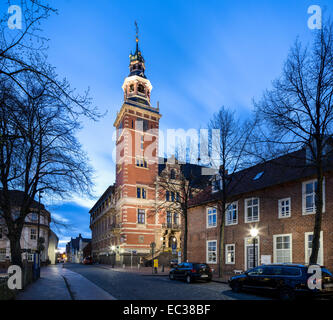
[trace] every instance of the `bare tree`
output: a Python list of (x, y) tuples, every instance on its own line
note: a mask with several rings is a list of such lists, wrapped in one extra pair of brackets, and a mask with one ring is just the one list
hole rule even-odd
[[(70, 108), (75, 102), (71, 103), (58, 92), (51, 95), (52, 90), (47, 81), (42, 88), (39, 82), (27, 76), (25, 80), (26, 89), (30, 91), (27, 95), (17, 90), (17, 86), (11, 81), (1, 82), (0, 93), (0, 132), (1, 136), (0, 151), (0, 180), (1, 184), (0, 201), (0, 217), (4, 219), (8, 229), (7, 236), (10, 242), (12, 263), (22, 265), (21, 257), (20, 238), (25, 219), (29, 212), (33, 201), (38, 192), (43, 191), (49, 196), (64, 197), (76, 192), (81, 194), (90, 195), (92, 182), (91, 178), (92, 170), (88, 164), (88, 159), (75, 135), (80, 126), (79, 115)], [(19, 217), (13, 217), (10, 196), (10, 190), (21, 190), (24, 194), (20, 209)]]
[(164, 212), (168, 211), (179, 214), (181, 219), (182, 237), (182, 253), (183, 261), (187, 260), (188, 229), (188, 210), (190, 201), (201, 189), (208, 177), (201, 175), (201, 170), (200, 166), (188, 163), (179, 163), (178, 159), (173, 159), (170, 164), (166, 163), (166, 168), (163, 170), (158, 178), (157, 184), (158, 184), (157, 188), (158, 202), (158, 210), (164, 210)]
[(258, 143), (264, 143), (266, 147), (266, 154), (272, 157), (298, 150), (305, 147), (307, 151), (306, 161), (301, 158), (299, 164), (313, 169), (317, 179), (314, 222), (314, 231), (310, 261), (311, 265), (317, 263), (320, 241), (323, 205), (323, 185), (324, 171), (332, 149), (329, 138), (332, 133), (333, 107), (332, 103), (333, 91), (333, 35), (332, 22), (325, 23), (322, 29), (315, 31), (314, 40), (311, 47), (303, 47), (298, 39), (294, 44), (285, 63), (281, 77), (273, 82), (273, 88), (265, 92), (261, 101), (255, 103), (258, 116), (262, 119)]
[(212, 156), (212, 165), (217, 168), (216, 173), (212, 179), (212, 187), (206, 188), (205, 192), (215, 192), (211, 198), (215, 201), (218, 215), (219, 237), (218, 243), (219, 253), (218, 263), (219, 267), (219, 276), (222, 277), (223, 268), (224, 246), (224, 238), (225, 218), (229, 203), (237, 200), (234, 195), (234, 191), (238, 184), (241, 183), (246, 171), (236, 174), (237, 172), (253, 163), (253, 159), (247, 151), (251, 136), (257, 120), (256, 119), (243, 121), (239, 118), (237, 118), (234, 112), (222, 107), (212, 118), (208, 126), (211, 132), (217, 129), (218, 135), (216, 139), (210, 138), (210, 148), (211, 152), (216, 155), (215, 160)]

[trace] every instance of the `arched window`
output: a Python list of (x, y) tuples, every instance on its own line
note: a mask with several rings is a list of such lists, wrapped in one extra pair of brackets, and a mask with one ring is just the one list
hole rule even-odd
[(143, 93), (145, 92), (145, 88), (144, 85), (140, 84), (138, 86), (138, 92)]
[(170, 179), (175, 179), (176, 176), (175, 171), (174, 169), (171, 169), (170, 175)]
[(128, 91), (133, 92), (134, 90), (134, 84), (131, 84), (129, 89), (131, 89)]

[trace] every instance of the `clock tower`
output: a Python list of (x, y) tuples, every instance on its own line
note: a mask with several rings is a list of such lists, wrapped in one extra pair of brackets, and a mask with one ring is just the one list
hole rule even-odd
[(150, 243), (155, 242), (160, 235), (161, 226), (156, 209), (156, 195), (155, 184), (158, 173), (158, 135), (160, 114), (158, 108), (151, 106), (151, 94), (152, 86), (145, 73), (145, 61), (139, 46), (138, 28), (136, 28), (136, 51), (130, 54), (129, 74), (125, 79), (122, 87), (124, 94), (124, 101), (114, 123), (117, 132), (116, 149), (116, 160), (117, 218), (119, 229), (118, 235), (111, 244), (119, 247), (119, 253), (124, 256), (134, 250), (140, 255), (150, 253)]

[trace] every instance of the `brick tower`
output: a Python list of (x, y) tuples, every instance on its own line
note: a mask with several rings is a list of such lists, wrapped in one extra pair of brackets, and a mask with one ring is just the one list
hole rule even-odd
[(161, 226), (156, 213), (156, 196), (155, 183), (158, 172), (158, 135), (160, 114), (158, 108), (152, 107), (150, 97), (152, 86), (145, 74), (145, 61), (139, 48), (138, 28), (136, 38), (136, 49), (134, 54), (130, 54), (129, 76), (125, 78), (122, 88), (124, 92), (124, 101), (114, 123), (117, 131), (116, 149), (117, 153), (116, 178), (116, 192), (117, 196), (116, 203), (117, 220), (119, 227), (115, 245), (117, 246), (119, 255), (123, 258), (133, 250), (138, 255), (144, 255), (150, 252), (150, 244), (160, 237)]

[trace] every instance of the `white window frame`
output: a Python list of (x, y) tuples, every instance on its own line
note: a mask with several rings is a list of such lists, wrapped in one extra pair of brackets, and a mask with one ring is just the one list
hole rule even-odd
[[(288, 198), (279, 199), (278, 202), (278, 216), (281, 220), (283, 218), (287, 218), (291, 217), (291, 198), (290, 197)], [(288, 215), (284, 215), (283, 217), (282, 212), (282, 204), (283, 200), (285, 203), (285, 201), (289, 201), (289, 213)]]
[[(229, 203), (226, 205), (225, 224), (226, 226), (237, 225), (238, 223), (238, 201), (233, 201), (235, 202)], [(229, 206), (231, 206), (232, 205), (236, 205), (236, 209), (235, 207), (236, 213), (236, 222), (233, 222), (229, 223), (228, 218), (228, 210)]]
[[(207, 240), (206, 243), (206, 263), (209, 264), (217, 264), (218, 259), (217, 246), (217, 240)], [(216, 260), (215, 262), (211, 261), (210, 262), (208, 258), (209, 256), (208, 251), (209, 243), (212, 243), (210, 242), (215, 242), (215, 246), (216, 250), (215, 249)]]
[[(313, 232), (305, 232), (305, 240), (304, 244), (305, 250), (305, 263), (308, 264), (309, 262), (310, 256), (308, 252), (309, 251), (308, 244), (308, 237), (309, 235), (313, 235)], [(324, 265), (324, 254), (323, 249), (324, 251), (323, 242), (323, 231), (321, 231), (320, 234), (320, 245), (318, 257), (319, 255), (320, 259), (318, 260), (321, 260), (319, 264), (322, 265)]]
[[(245, 223), (249, 223), (258, 222), (260, 221), (260, 198), (258, 197), (253, 197), (249, 198), (246, 198), (244, 201), (244, 207)], [(248, 207), (247, 202), (248, 200), (252, 200), (257, 199), (258, 201), (258, 219), (256, 220), (250, 219), (252, 220), (248, 220), (247, 211)], [(252, 218), (253, 216), (253, 211), (252, 213)], [(252, 206), (253, 208), (253, 205)]]
[[(217, 175), (213, 177), (212, 182), (212, 193), (214, 193), (218, 192), (222, 190), (222, 179), (220, 175)], [(216, 190), (215, 182), (219, 182), (219, 188), (217, 189)]]
[[(293, 261), (293, 256), (292, 235), (291, 233), (289, 234), (281, 234), (273, 235), (273, 259), (274, 263), (278, 263), (277, 260), (277, 250), (287, 250), (285, 249), (278, 249), (276, 248), (277, 240), (278, 237), (284, 237), (289, 236), (290, 238), (290, 263), (294, 262)], [(279, 263), (281, 263), (280, 261)]]
[[(34, 241), (37, 240), (37, 230), (34, 228), (30, 228), (30, 240)], [(32, 233), (32, 230), (34, 230), (34, 233)], [(34, 239), (31, 237), (34, 236)]]
[[(235, 249), (235, 244), (226, 244), (225, 247), (225, 264), (235, 264), (235, 257), (236, 259), (235, 252), (236, 254)], [(230, 262), (228, 258), (229, 258), (229, 253), (233, 253), (233, 262)], [(230, 247), (232, 247), (234, 248), (230, 250)]]
[[(206, 227), (209, 228), (215, 228), (217, 225), (217, 209), (213, 207), (208, 207), (206, 210)], [(215, 221), (216, 221), (215, 225), (209, 225), (209, 216), (212, 216), (210, 215), (215, 215), (216, 217)], [(209, 214), (209, 210), (215, 210), (215, 213), (213, 213)]]
[[(316, 210), (315, 203), (314, 201), (314, 207), (312, 211), (307, 211), (306, 208), (306, 185), (310, 183), (314, 183), (317, 182), (317, 179), (314, 179), (310, 180), (302, 182), (302, 215), (306, 215), (315, 214)], [(323, 206), (322, 211), (324, 214), (326, 205), (325, 196), (325, 176), (323, 179), (323, 184), (322, 188), (323, 194), (322, 196), (323, 200)], [(313, 196), (315, 195), (313, 192)], [(314, 200), (315, 202), (315, 199)]]

